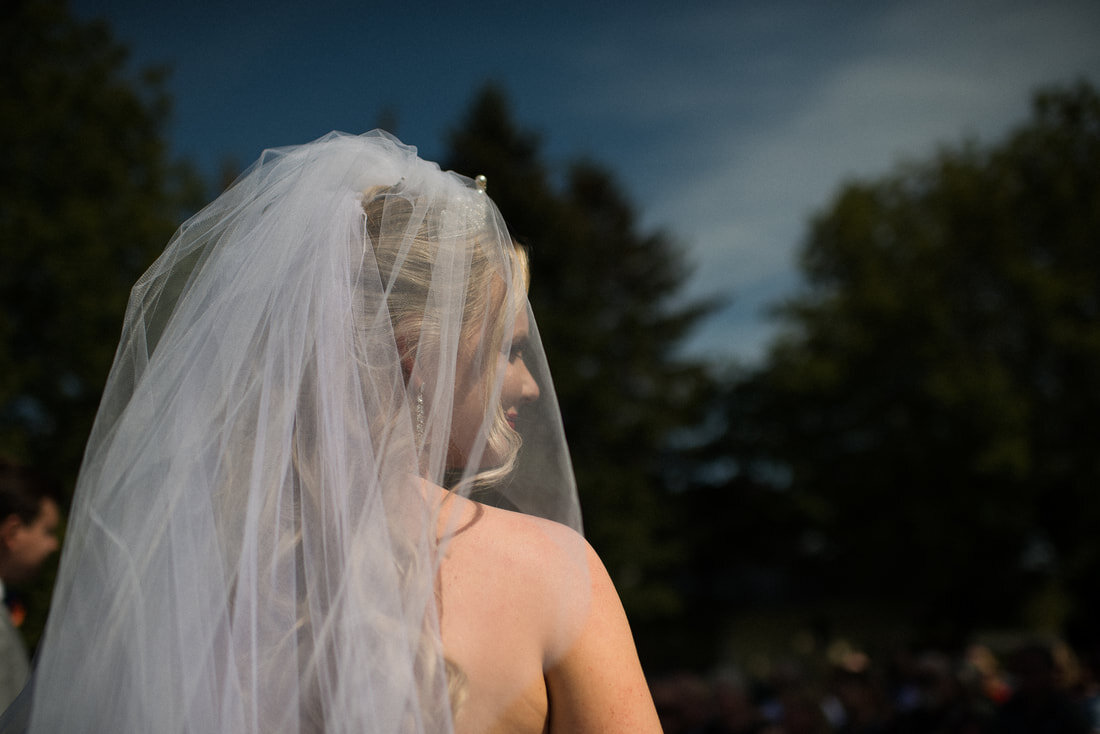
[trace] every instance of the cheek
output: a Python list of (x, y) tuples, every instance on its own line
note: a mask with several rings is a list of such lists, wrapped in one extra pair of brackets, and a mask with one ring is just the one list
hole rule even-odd
[(502, 402), (506, 408), (512, 405), (514, 401), (516, 390), (516, 381), (513, 367), (509, 365), (505, 368), (501, 388), (501, 396)]
[(506, 362), (502, 385), (502, 400), (506, 408), (515, 407), (522, 401), (524, 382), (526, 376), (525, 365), (518, 359), (514, 362)]
[(484, 387), (475, 384), (456, 397), (451, 424), (450, 445), (448, 463), (453, 467), (463, 464), (471, 451), (484, 421), (486, 404)]
[(45, 533), (39, 533), (35, 539), (34, 545), (36, 555), (41, 556), (48, 555), (53, 549), (54, 540), (51, 536)]

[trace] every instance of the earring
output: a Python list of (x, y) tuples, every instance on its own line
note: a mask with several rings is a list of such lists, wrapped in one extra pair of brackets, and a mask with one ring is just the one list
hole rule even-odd
[(422, 445), (424, 437), (425, 421), (423, 385), (418, 387), (416, 399), (416, 437), (418, 445)]

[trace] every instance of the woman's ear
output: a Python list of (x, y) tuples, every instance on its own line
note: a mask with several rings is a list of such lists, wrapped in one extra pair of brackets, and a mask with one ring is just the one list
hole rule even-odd
[(12, 513), (0, 521), (0, 547), (6, 549), (10, 547), (20, 529), (26, 526), (18, 514)]

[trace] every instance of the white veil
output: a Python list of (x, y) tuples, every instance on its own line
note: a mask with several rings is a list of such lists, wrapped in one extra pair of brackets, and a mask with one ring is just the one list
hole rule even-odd
[(524, 263), (494, 205), (474, 182), (439, 168), (383, 132), (357, 136), (333, 133), (307, 145), (267, 151), (231, 188), (180, 228), (165, 252), (133, 288), (121, 340), (82, 465), (52, 606), (32, 685), (24, 699), (32, 732), (438, 732), (452, 729), (435, 593), (439, 556), (455, 527), (440, 515), (440, 486), (580, 528), (577, 500), (556, 402), (533, 320), (524, 355), (542, 395), (519, 420), (523, 443), (514, 471), (508, 471), (518, 438), (505, 421), (498, 396), (518, 311), (526, 307)]

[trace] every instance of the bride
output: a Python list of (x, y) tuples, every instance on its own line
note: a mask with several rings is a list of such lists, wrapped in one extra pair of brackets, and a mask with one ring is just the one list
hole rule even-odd
[(82, 464), (50, 617), (35, 672), (8, 723), (23, 717), (32, 732), (643, 732), (660, 730), (622, 607), (601, 562), (583, 538), (569, 458), (537, 328), (527, 305), (527, 262), (479, 182), (441, 171), (393, 138), (378, 132), (356, 137), (333, 133), (308, 145), (267, 151), (230, 189), (180, 228), (163, 254), (133, 289), (116, 358)]

